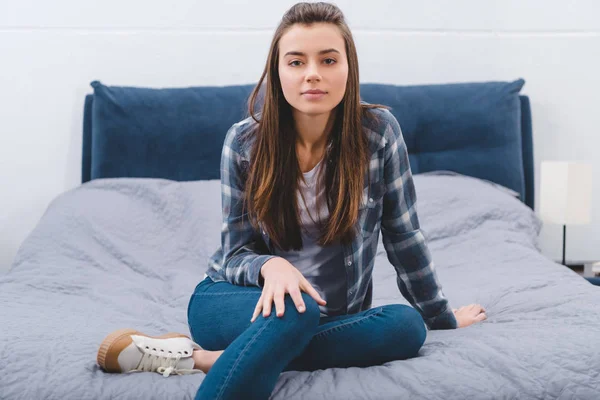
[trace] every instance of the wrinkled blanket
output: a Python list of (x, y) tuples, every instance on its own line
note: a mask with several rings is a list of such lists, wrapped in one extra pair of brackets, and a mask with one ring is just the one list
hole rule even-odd
[[(205, 375), (173, 376), (166, 379), (157, 373), (106, 374), (95, 363), (97, 349), (104, 336), (115, 329), (132, 327), (152, 335), (173, 331), (189, 334), (185, 312), (191, 293), (205, 272), (208, 258), (220, 242), (220, 181), (173, 182), (164, 179), (98, 179), (61, 194), (52, 202), (34, 230), (22, 244), (9, 272), (0, 278), (0, 399), (192, 399)], [(566, 267), (556, 264), (541, 254), (536, 241), (541, 225), (535, 214), (505, 189), (479, 179), (449, 174), (415, 175), (419, 216), (443, 289), (453, 308), (476, 302), (485, 306), (489, 319), (463, 329), (430, 331), (418, 357), (367, 368), (328, 369), (311, 372), (288, 371), (281, 374), (271, 398), (275, 399), (516, 399), (599, 399), (600, 345), (600, 290)], [(374, 273), (374, 306), (392, 303), (409, 304), (401, 295), (380, 238)]]

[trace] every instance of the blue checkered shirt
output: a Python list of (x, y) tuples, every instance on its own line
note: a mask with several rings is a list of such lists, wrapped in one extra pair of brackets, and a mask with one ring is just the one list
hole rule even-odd
[[(399, 124), (390, 111), (383, 109), (370, 110), (381, 122), (375, 125), (364, 118), (362, 127), (369, 140), (369, 146), (372, 156), (369, 169), (370, 183), (366, 180), (357, 225), (357, 234), (349, 245), (343, 246), (343, 261), (345, 265), (347, 285), (347, 314), (353, 314), (370, 308), (372, 303), (372, 274), (380, 230), (388, 260), (396, 270), (398, 287), (401, 293), (421, 315), (428, 329), (457, 329), (457, 321), (438, 280), (433, 261), (419, 224), (416, 205), (416, 195), (406, 146)], [(256, 122), (250, 117), (233, 125), (226, 134), (221, 157), (221, 181), (222, 215), (221, 245), (209, 259), (209, 266), (206, 273), (214, 282), (226, 281), (236, 285), (261, 287), (259, 280), (260, 269), (264, 263), (275, 256), (270, 239), (263, 229), (255, 230), (250, 223), (246, 213), (242, 221), (242, 193), (253, 141), (240, 141), (238, 137)]]

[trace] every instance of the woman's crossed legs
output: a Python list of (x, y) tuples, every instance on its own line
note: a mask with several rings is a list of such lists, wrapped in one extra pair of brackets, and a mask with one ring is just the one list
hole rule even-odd
[(262, 288), (233, 285), (227, 282), (214, 282), (207, 278), (197, 286), (188, 306), (188, 321), (193, 340), (206, 350), (225, 350), (211, 367), (196, 395), (196, 399), (268, 399), (281, 371), (309, 371), (329, 368), (362, 367), (382, 364), (391, 361), (415, 357), (425, 340), (427, 331), (421, 316), (414, 308), (401, 304), (392, 304), (374, 308), (355, 314), (330, 317), (320, 317), (320, 310), (315, 300), (305, 293), (301, 293), (307, 309), (300, 314), (288, 293), (285, 297), (285, 314), (277, 318), (274, 306), (266, 319), (262, 314), (251, 324), (250, 319), (262, 292)]

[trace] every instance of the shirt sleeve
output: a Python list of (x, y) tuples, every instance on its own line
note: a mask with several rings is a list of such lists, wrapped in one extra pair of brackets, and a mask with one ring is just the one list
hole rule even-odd
[(383, 212), (381, 224), (382, 240), (389, 260), (396, 270), (398, 287), (401, 293), (422, 316), (428, 329), (457, 329), (457, 321), (449, 304), (443, 293), (441, 284), (438, 280), (433, 261), (421, 230), (417, 213), (415, 189), (411, 172), (407, 148), (397, 119), (386, 109), (387, 121), (384, 134), (385, 146), (384, 179), (386, 187), (383, 203)]
[(233, 125), (227, 132), (222, 150), (220, 171), (221, 177), (222, 220), (221, 239), (221, 247), (211, 261), (220, 260), (220, 267), (224, 270), (227, 281), (233, 284), (243, 286), (257, 286), (262, 287), (264, 283), (260, 274), (260, 270), (264, 263), (276, 256), (269, 253), (260, 233), (256, 231), (249, 221), (249, 216), (246, 209), (243, 214), (243, 200), (246, 175), (244, 174), (237, 136), (240, 127), (239, 123)]

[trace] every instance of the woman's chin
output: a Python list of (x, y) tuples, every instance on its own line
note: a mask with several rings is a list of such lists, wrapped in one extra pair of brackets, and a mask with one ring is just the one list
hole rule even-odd
[(320, 104), (306, 104), (304, 101), (304, 104), (300, 104), (292, 105), (293, 108), (298, 112), (306, 115), (313, 116), (330, 113), (333, 109), (332, 105)]

